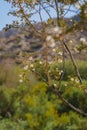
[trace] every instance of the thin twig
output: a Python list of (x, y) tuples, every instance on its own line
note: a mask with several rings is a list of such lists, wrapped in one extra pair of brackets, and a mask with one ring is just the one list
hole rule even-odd
[(27, 24), (33, 28), (33, 30), (41, 36), (40, 32), (39, 32), (29, 20), (24, 12), (23, 8), (22, 7), (20, 3), (19, 5), (22, 15), (27, 22)]
[(63, 44), (62, 45), (62, 49), (63, 53), (62, 58), (63, 56), (63, 62), (62, 69), (63, 71), (60, 76), (59, 81), (59, 92), (61, 88), (61, 82), (63, 79), (65, 72), (65, 50)]
[(50, 14), (47, 10), (43, 5), (41, 5), (45, 12), (46, 12), (50, 19), (52, 18)]
[(48, 59), (48, 41), (46, 41), (46, 72), (48, 80), (48, 83), (50, 87), (50, 79), (49, 72)]
[(79, 72), (78, 68), (76, 64), (73, 56), (69, 48), (65, 42), (64, 40), (62, 41), (69, 54), (74, 67), (76, 73), (80, 82), (81, 85), (82, 83), (82, 79)]
[(58, 0), (55, 0), (56, 11), (57, 15), (57, 26), (60, 26), (59, 17), (59, 9), (58, 4)]
[(82, 115), (87, 117), (87, 113), (86, 113), (82, 110), (78, 108), (77, 108), (69, 102), (63, 97), (62, 96), (55, 88), (51, 88), (52, 92), (54, 92), (61, 100), (61, 101), (71, 108), (73, 110)]

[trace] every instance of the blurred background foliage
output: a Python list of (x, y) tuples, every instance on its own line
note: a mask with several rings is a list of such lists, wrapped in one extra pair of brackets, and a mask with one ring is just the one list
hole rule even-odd
[[(17, 75), (23, 70), (18, 66), (11, 66), (9, 67), (9, 71), (7, 74), (6, 65), (0, 65), (1, 70), (4, 73), (0, 73), (0, 129), (3, 130), (54, 130), (82, 130), (86, 130), (87, 128), (87, 118), (78, 114), (72, 110), (61, 101), (56, 95), (49, 91), (47, 84), (40, 80), (33, 77), (33, 79), (26, 83), (22, 82), (24, 83), (19, 84), (19, 78)], [(73, 69), (73, 65), (72, 67), (70, 61), (66, 61), (66, 72), (67, 72), (62, 83), (61, 87), (61, 91), (63, 95), (63, 97), (73, 104), (76, 107), (81, 109), (85, 111), (87, 110), (87, 101), (86, 94), (79, 88), (78, 90), (77, 84), (74, 84), (69, 80), (68, 75), (72, 76), (71, 77), (75, 75)], [(82, 61), (82, 62), (79, 61), (78, 67), (84, 82), (83, 84), (87, 87), (87, 84), (86, 75), (87, 66), (86, 61)], [(42, 69), (39, 69), (40, 74), (44, 75)], [(8, 81), (6, 78), (6, 73), (8, 76), (7, 75)], [(40, 68), (37, 63), (36, 67), (37, 66)], [(53, 69), (56, 65), (54, 64)], [(60, 66), (58, 65), (61, 69), (61, 64)], [(33, 73), (30, 74), (33, 75)], [(83, 67), (84, 64), (84, 69)]]

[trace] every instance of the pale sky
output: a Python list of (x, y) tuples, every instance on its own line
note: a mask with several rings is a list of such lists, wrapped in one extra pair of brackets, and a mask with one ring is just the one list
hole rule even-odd
[(11, 11), (11, 5), (4, 1), (5, 0), (0, 0), (0, 31), (4, 26), (5, 28), (6, 23), (7, 24), (13, 23), (11, 22), (16, 19), (16, 18), (10, 15), (9, 17), (7, 14), (9, 11), (10, 9)]
[[(4, 29), (2, 28), (5, 27), (6, 24), (11, 24), (13, 20), (17, 20), (18, 19), (12, 16), (13, 15), (8, 16), (7, 13), (12, 10), (11, 5), (4, 1), (5, 0), (0, 0), (0, 30)], [(46, 20), (48, 18), (46, 14), (46, 13), (43, 12), (45, 11), (42, 12), (43, 20)], [(39, 21), (39, 16), (37, 15), (35, 15), (31, 18), (37, 21)], [(56, 17), (55, 12), (56, 11), (52, 10), (50, 12), (52, 17)], [(75, 13), (70, 13), (70, 12), (65, 16), (68, 17), (75, 15)], [(74, 7), (70, 8), (73, 9), (73, 8)], [(74, 10), (75, 10), (75, 9), (74, 8)]]

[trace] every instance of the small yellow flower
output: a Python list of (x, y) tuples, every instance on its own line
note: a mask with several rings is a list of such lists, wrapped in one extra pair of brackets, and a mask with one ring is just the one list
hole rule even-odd
[(74, 78), (69, 79), (72, 81), (74, 81)]
[(20, 79), (23, 75), (21, 74), (19, 75)]
[(32, 64), (30, 64), (30, 67), (33, 68), (35, 66)]
[(73, 43), (72, 39), (71, 41), (70, 39), (69, 43)]
[(62, 32), (62, 28), (60, 27), (56, 27), (53, 29), (54, 33), (56, 33), (61, 34)]
[(32, 71), (35, 71), (35, 68), (32, 68)]
[(59, 73), (60, 76), (63, 72), (63, 71), (62, 69)]
[(32, 61), (34, 59), (31, 57), (29, 57), (29, 61)]
[(67, 86), (66, 82), (64, 85)]
[(51, 41), (50, 45), (48, 45), (52, 48), (55, 47), (56, 43), (55, 45), (55, 42)]
[(53, 39), (52, 36), (50, 36), (50, 35), (46, 37), (46, 41), (49, 41)]
[(57, 87), (57, 84), (56, 83), (52, 84), (55, 86), (53, 87)]
[(74, 82), (79, 83), (79, 80), (77, 79), (74, 80), (76, 81)]
[(58, 52), (59, 55), (62, 56), (62, 52)]
[(24, 70), (28, 70), (28, 65), (26, 65), (25, 67), (24, 65)]
[(21, 79), (18, 81), (21, 83), (24, 81)]
[(58, 59), (58, 63), (62, 63), (63, 62), (62, 59)]
[(39, 64), (43, 64), (41, 60), (39, 63)]
[(52, 49), (53, 52), (56, 52), (56, 49)]
[(57, 73), (59, 70), (57, 67), (56, 69)]
[(49, 64), (52, 64), (52, 61), (49, 61)]

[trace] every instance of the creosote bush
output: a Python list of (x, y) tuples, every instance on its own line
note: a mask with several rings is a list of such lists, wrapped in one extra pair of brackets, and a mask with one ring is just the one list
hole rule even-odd
[[(0, 87), (0, 99), (2, 99), (0, 102), (2, 105), (0, 108), (0, 112), (1, 118), (0, 125), (3, 130), (14, 129), (18, 129), (19, 127), (19, 130), (22, 128), (24, 130), (29, 130), (27, 129), (35, 130), (39, 129), (39, 128), (43, 130), (49, 130), (47, 129), (53, 130), (57, 129), (64, 130), (66, 129), (69, 130), (75, 127), (76, 130), (83, 129), (87, 128), (86, 123), (84, 124), (84, 128), (83, 125), (80, 124), (82, 124), (85, 122), (86, 122), (86, 118), (85, 118), (70, 110), (70, 108), (64, 105), (61, 101), (56, 95), (51, 93), (48, 89), (47, 85), (43, 82), (40, 82), (35, 85), (31, 87), (32, 86), (25, 86), (22, 84), (19, 86), (15, 88), (14, 88)], [(62, 87), (62, 92), (64, 91), (63, 96), (71, 102), (76, 106), (80, 107), (78, 108), (83, 108), (84, 112), (87, 108), (86, 107), (86, 95), (84, 95), (82, 91), (79, 90), (79, 92), (75, 85), (74, 87), (73, 85), (72, 88), (69, 82), (65, 88), (65, 82), (64, 83)], [(65, 92), (64, 88), (65, 89), (67, 90)], [(2, 118), (4, 117), (5, 119)], [(79, 101), (80, 99), (80, 103)], [(7, 117), (7, 121), (6, 119)], [(4, 121), (4, 125), (3, 123)]]

